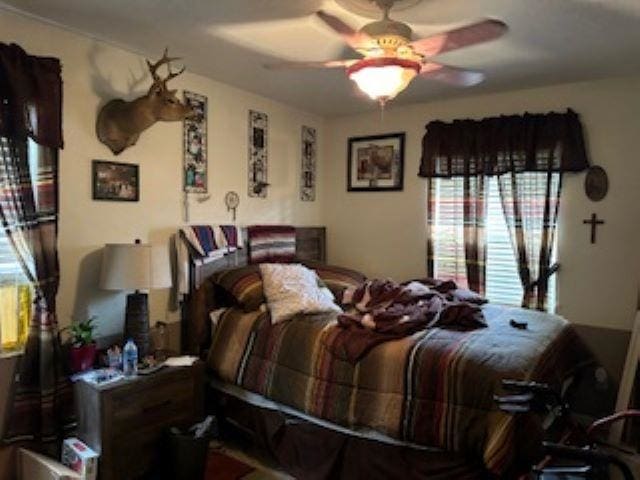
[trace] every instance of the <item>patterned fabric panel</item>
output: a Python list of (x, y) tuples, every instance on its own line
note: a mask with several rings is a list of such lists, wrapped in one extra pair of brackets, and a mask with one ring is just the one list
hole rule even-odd
[[(208, 362), (216, 376), (225, 381), (311, 415), (351, 429), (372, 430), (399, 440), (461, 453), (484, 464), (489, 471), (499, 475), (507, 471), (517, 459), (526, 458), (530, 446), (541, 439), (536, 436), (536, 428), (520, 429), (519, 422), (535, 425), (540, 421), (534, 415), (517, 418), (498, 410), (492, 396), (501, 391), (501, 380), (505, 378), (542, 381), (558, 385), (567, 374), (590, 359), (588, 354), (567, 322), (561, 318), (537, 312), (488, 305), (483, 307), (489, 328), (471, 331), (458, 331), (435, 328), (377, 346), (355, 365), (332, 356), (327, 349), (339, 331), (334, 314), (303, 315), (286, 322), (272, 325), (266, 312), (244, 312), (231, 308), (222, 317), (214, 333)], [(508, 322), (513, 318), (529, 322), (527, 330), (515, 330)]]
[(286, 263), (295, 260), (296, 250), (296, 234), (295, 227), (290, 226), (272, 225), (254, 225), (247, 228), (249, 247), (249, 261), (254, 264), (259, 263)]
[(213, 274), (210, 279), (213, 283), (221, 287), (227, 292), (231, 294), (244, 311), (254, 311), (267, 301), (264, 296), (262, 279), (258, 265), (249, 265), (237, 268), (221, 271)]
[(305, 261), (304, 264), (309, 268), (315, 270), (318, 276), (331, 291), (334, 295), (337, 301), (340, 302), (342, 297), (342, 292), (347, 288), (352, 287), (356, 287), (363, 283), (367, 278), (363, 273), (343, 267), (328, 265), (319, 262), (309, 261)]
[(201, 256), (205, 257), (213, 255), (218, 251), (221, 255), (229, 251), (233, 251), (241, 246), (238, 233), (237, 227), (233, 225), (191, 225), (180, 229), (189, 243)]

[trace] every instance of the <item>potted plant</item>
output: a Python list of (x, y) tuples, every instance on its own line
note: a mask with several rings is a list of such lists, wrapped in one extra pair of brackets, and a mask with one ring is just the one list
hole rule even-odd
[(96, 317), (91, 317), (86, 320), (74, 322), (63, 330), (69, 331), (70, 354), (70, 367), (73, 372), (81, 372), (92, 368), (95, 362), (97, 349), (95, 340), (93, 334), (95, 327), (93, 323)]

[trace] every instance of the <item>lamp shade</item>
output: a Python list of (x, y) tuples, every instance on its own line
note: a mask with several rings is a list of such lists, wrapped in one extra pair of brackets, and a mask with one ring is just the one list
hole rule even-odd
[(392, 99), (399, 93), (405, 89), (413, 79), (420, 71), (420, 64), (412, 60), (397, 58), (370, 58), (359, 61), (350, 67), (347, 71), (349, 78), (355, 82), (360, 90), (369, 96), (371, 99), (383, 102)]
[(137, 244), (108, 244), (104, 247), (100, 281), (100, 288), (107, 290), (141, 290), (165, 288), (171, 287), (171, 280), (169, 258), (167, 249), (157, 245)]

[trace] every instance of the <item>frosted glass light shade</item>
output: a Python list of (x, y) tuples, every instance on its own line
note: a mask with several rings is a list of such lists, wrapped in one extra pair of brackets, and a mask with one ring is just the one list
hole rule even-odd
[(106, 290), (143, 290), (165, 288), (171, 287), (171, 279), (169, 258), (167, 249), (157, 245), (141, 244), (108, 244), (104, 247), (100, 280), (100, 287)]
[(348, 71), (348, 77), (356, 83), (359, 89), (369, 96), (372, 100), (384, 101), (392, 99), (399, 93), (404, 90), (415, 77), (420, 69), (420, 65), (415, 62), (406, 60), (390, 58), (377, 58), (375, 59), (366, 59), (352, 66)]

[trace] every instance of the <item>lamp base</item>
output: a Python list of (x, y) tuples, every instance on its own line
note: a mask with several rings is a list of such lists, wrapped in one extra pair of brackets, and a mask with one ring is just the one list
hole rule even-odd
[(148, 294), (137, 292), (127, 295), (125, 319), (124, 338), (125, 343), (129, 337), (134, 341), (138, 349), (138, 357), (141, 361), (149, 352), (150, 346), (149, 317), (148, 312)]

